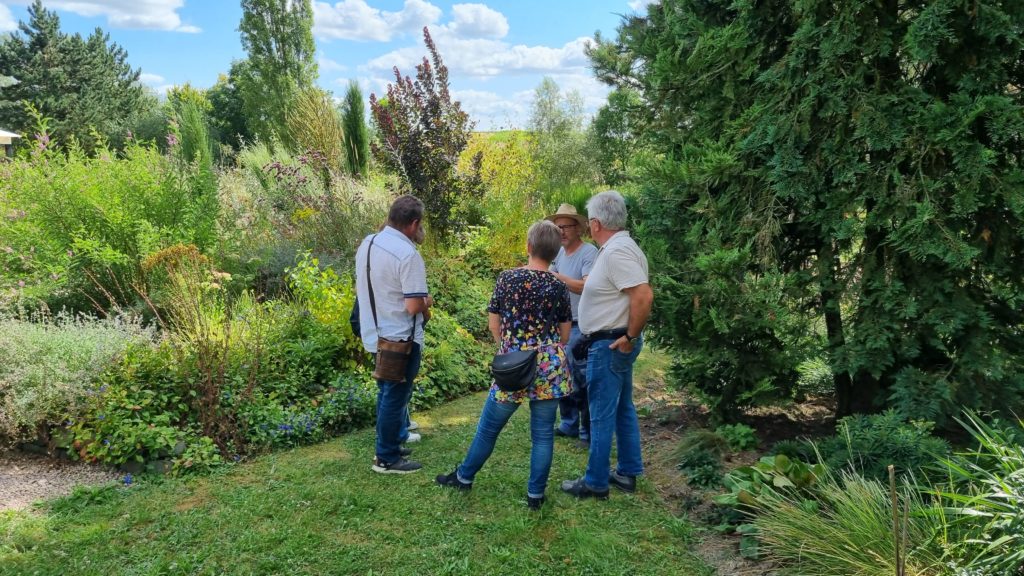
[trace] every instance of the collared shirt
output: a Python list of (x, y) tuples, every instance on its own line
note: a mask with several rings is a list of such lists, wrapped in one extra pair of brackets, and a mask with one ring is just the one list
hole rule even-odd
[[(551, 265), (550, 270), (576, 280), (582, 279), (590, 274), (598, 253), (598, 248), (587, 242), (583, 242), (571, 255), (567, 254), (564, 246), (560, 248), (559, 252)], [(573, 321), (578, 321), (580, 294), (570, 291), (570, 301)]]
[(623, 329), (628, 327), (630, 303), (629, 295), (622, 291), (649, 282), (647, 258), (627, 231), (618, 231), (599, 250), (598, 256), (586, 282), (581, 296), (579, 310), (579, 329), (586, 335), (597, 331)]
[[(366, 351), (376, 353), (378, 335), (389, 340), (407, 340), (412, 330), (413, 318), (405, 309), (405, 298), (422, 298), (428, 295), (425, 264), (414, 243), (400, 231), (388, 226), (379, 233), (365, 237), (356, 254), (356, 283), (362, 340)], [(367, 252), (371, 238), (374, 238), (370, 258), (370, 273), (375, 300), (377, 321), (373, 319), (366, 279)], [(422, 346), (424, 336), (422, 315), (417, 315), (414, 340)]]

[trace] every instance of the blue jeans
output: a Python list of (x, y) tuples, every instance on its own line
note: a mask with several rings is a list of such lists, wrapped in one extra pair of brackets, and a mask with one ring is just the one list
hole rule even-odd
[(379, 460), (386, 463), (394, 463), (400, 459), (400, 445), (408, 436), (407, 425), (408, 405), (413, 389), (413, 382), (419, 371), (422, 353), (421, 346), (415, 342), (406, 370), (406, 383), (383, 380), (377, 380), (378, 387), (375, 453)]
[(632, 379), (633, 365), (642, 348), (642, 338), (635, 340), (633, 351), (627, 354), (607, 348), (614, 340), (598, 340), (591, 343), (587, 366), (587, 375), (591, 422), (591, 435), (589, 457), (585, 478), (587, 485), (596, 490), (605, 490), (609, 487), (610, 457), (613, 433), (617, 438), (618, 458), (617, 472), (624, 475), (637, 476), (643, 473), (640, 439), (639, 423), (632, 397), (633, 387)]
[(559, 410), (561, 417), (559, 428), (568, 435), (574, 436), (578, 435), (581, 440), (588, 440), (590, 426), (586, 387), (586, 362), (576, 362), (572, 354), (573, 345), (583, 336), (578, 327), (575, 323), (571, 330), (570, 340), (565, 349), (570, 365), (573, 382), (573, 391), (570, 396), (559, 399)]
[[(538, 498), (544, 496), (552, 461), (554, 440), (554, 424), (557, 408), (557, 400), (530, 400), (531, 455), (530, 460), (530, 472), (527, 490), (530, 497)], [(465, 482), (472, 482), (476, 474), (486, 462), (492, 453), (498, 436), (508, 421), (518, 408), (520, 404), (512, 402), (499, 402), (490, 397), (485, 400), (475, 437), (463, 462), (457, 469), (458, 478)]]

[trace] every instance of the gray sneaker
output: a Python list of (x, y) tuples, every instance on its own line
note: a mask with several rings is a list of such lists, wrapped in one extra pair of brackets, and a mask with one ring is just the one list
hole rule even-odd
[(386, 474), (406, 474), (416, 472), (420, 470), (423, 466), (418, 462), (403, 458), (391, 463), (384, 463), (379, 458), (375, 458), (372, 468), (374, 472)]
[(634, 493), (636, 490), (636, 477), (618, 473), (615, 469), (610, 470), (609, 484), (616, 487), (621, 490), (628, 493)]

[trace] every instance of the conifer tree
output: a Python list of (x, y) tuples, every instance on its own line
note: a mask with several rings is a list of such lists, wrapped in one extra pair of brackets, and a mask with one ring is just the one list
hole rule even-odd
[(349, 173), (357, 177), (367, 177), (369, 169), (369, 159), (370, 149), (368, 128), (366, 122), (366, 111), (361, 90), (356, 82), (352, 80), (346, 93), (342, 111), (342, 122), (346, 140), (347, 168)]
[(654, 255), (661, 309), (655, 314), (662, 335), (679, 353), (678, 375), (715, 399), (724, 418), (742, 404), (785, 389), (797, 363), (808, 355), (825, 354), (831, 365), (840, 415), (894, 406), (906, 416), (942, 421), (965, 406), (1003, 410), (1024, 408), (1024, 181), (1021, 158), (1024, 129), (1024, 4), (984, 0), (973, 2), (883, 0), (875, 3), (773, 0), (758, 3), (665, 0), (624, 21), (614, 42), (599, 37), (589, 52), (599, 77), (614, 85), (639, 89), (646, 105), (638, 109), (648, 142), (664, 159), (652, 166), (642, 203), (645, 239)]

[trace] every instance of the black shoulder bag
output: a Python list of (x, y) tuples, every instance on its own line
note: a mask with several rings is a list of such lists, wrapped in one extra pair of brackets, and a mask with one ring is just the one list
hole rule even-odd
[(538, 348), (523, 350), (515, 350), (505, 353), (495, 354), (490, 367), (492, 377), (499, 389), (506, 393), (519, 392), (529, 387), (536, 379), (538, 367), (538, 356), (541, 339), (541, 335), (549, 331), (550, 323), (546, 322), (544, 326), (544, 332), (538, 335)]

